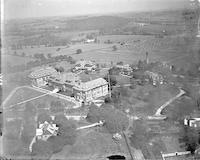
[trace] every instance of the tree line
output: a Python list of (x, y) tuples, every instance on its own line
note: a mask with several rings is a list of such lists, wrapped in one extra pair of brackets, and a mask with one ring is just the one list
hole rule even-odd
[(44, 56), (44, 54), (35, 54), (34, 56), (35, 60), (33, 60), (25, 64), (22, 64), (14, 65), (10, 63), (7, 64), (6, 68), (8, 73), (13, 73), (20, 72), (31, 69), (31, 68), (43, 65), (45, 65), (53, 63), (62, 61), (66, 61), (70, 63), (70, 64), (74, 64), (75, 62), (75, 61), (71, 56), (63, 55), (62, 55), (51, 57), (51, 56), (49, 53), (47, 57)]

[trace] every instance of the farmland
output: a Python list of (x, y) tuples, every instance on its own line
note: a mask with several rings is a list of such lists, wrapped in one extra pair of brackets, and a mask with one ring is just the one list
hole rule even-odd
[(30, 61), (33, 60), (32, 58), (28, 57), (22, 57), (11, 55), (2, 55), (2, 65), (6, 64), (10, 63), (8, 64), (14, 65), (18, 65), (25, 64)]
[[(183, 36), (166, 36), (163, 38), (156, 38), (155, 36), (135, 35), (108, 35), (104, 36), (98, 36), (97, 39), (101, 42), (97, 44), (75, 44), (68, 47), (63, 46), (49, 47), (40, 46), (40, 47), (35, 46), (34, 48), (29, 47), (16, 51), (20, 53), (24, 53), (28, 56), (32, 56), (37, 53), (41, 53), (45, 55), (50, 54), (53, 56), (62, 55), (67, 55), (71, 56), (76, 60), (84, 59), (93, 60), (100, 63), (110, 63), (111, 61), (115, 63), (121, 61), (125, 63), (130, 63), (128, 64), (134, 63), (145, 58), (145, 53), (148, 52), (150, 61), (166, 61), (172, 64), (176, 64), (180, 67), (187, 58), (188, 61), (188, 56), (190, 56), (191, 61), (195, 60), (195, 53), (198, 50), (200, 42), (197, 40), (193, 46), (188, 47), (184, 45), (185, 44)], [(82, 49), (82, 54), (76, 54), (76, 49)], [(113, 51), (112, 48), (113, 44), (117, 46), (117, 51)], [(105, 44), (103, 43), (109, 40), (113, 43), (111, 44)], [(191, 50), (195, 50), (194, 51), (193, 55), (190, 54)], [(122, 46), (118, 43), (122, 43), (123, 42), (126, 44)], [(57, 51), (58, 47), (61, 50)], [(187, 51), (185, 48), (187, 47)], [(23, 60), (22, 58), (18, 58)]]

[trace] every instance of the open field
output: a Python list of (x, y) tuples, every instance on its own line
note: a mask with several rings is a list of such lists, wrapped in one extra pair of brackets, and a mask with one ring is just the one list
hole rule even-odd
[(2, 58), (2, 65), (9, 64), (14, 65), (18, 65), (25, 64), (30, 61), (33, 60), (32, 58), (28, 57), (22, 57), (11, 55), (2, 55), (1, 60)]
[[(34, 48), (28, 47), (23, 49), (17, 50), (19, 53), (23, 53), (23, 52), (27, 55), (33, 55), (38, 53), (46, 55), (50, 53), (52, 56), (63, 55), (70, 55), (75, 54), (77, 49), (82, 49), (82, 52), (86, 52), (98, 50), (102, 48), (107, 48), (111, 47), (111, 45), (103, 44), (77, 44), (73, 45), (69, 45), (71, 46), (68, 48), (65, 46), (48, 47), (43, 46), (39, 47), (38, 46), (32, 47)], [(12, 50), (8, 50), (7, 52), (13, 52)], [(60, 49), (60, 51), (56, 51), (59, 47)]]
[(20, 102), (28, 99), (42, 95), (44, 93), (38, 92), (37, 91), (27, 88), (21, 88), (19, 89), (14, 93), (6, 104), (6, 106), (8, 106), (19, 103)]
[[(11, 106), (9, 105), (14, 105), (20, 102), (22, 102), (30, 99), (33, 98), (43, 95), (44, 95), (44, 93), (28, 88), (20, 88), (22, 89), (18, 89), (11, 97), (5, 105), (5, 108)], [(40, 108), (45, 108), (47, 104), (48, 107), (52, 101), (59, 101), (63, 103), (67, 108), (67, 106), (69, 107), (75, 105), (72, 103), (59, 98), (54, 97), (50, 95), (45, 95), (44, 97), (36, 99), (31, 101), (32, 102), (36, 105), (43, 105), (45, 106), (40, 106)], [(20, 104), (19, 108), (21, 106)], [(18, 107), (17, 105), (16, 107)]]
[(193, 111), (198, 109), (197, 107), (192, 100), (192, 99), (185, 96), (180, 99), (175, 101), (163, 110), (163, 114), (167, 116), (170, 119), (168, 120), (174, 121), (174, 120), (176, 121), (182, 119), (186, 116), (193, 112)]
[[(111, 63), (111, 61), (115, 63), (121, 61), (125, 63), (135, 63), (139, 60), (145, 59), (145, 53), (148, 52), (150, 61), (163, 61), (180, 66), (181, 67), (185, 66), (196, 59), (197, 52), (200, 47), (200, 40), (196, 38), (195, 42), (189, 45), (184, 45), (184, 38), (181, 36), (166, 36), (163, 38), (156, 38), (155, 36), (135, 35), (109, 35), (105, 36), (98, 36), (97, 39), (101, 41), (97, 44), (76, 44), (72, 45), (68, 48), (64, 46), (50, 47), (43, 47), (45, 46), (30, 48), (32, 47), (25, 48), (21, 50), (17, 50), (17, 52), (22, 53), (24, 52), (27, 55), (33, 55), (37, 53), (42, 53), (47, 56), (49, 53), (53, 56), (62, 55), (67, 55), (71, 56), (76, 60), (84, 59), (89, 60), (94, 60), (100, 63)], [(16, 57), (16, 62), (20, 63), (24, 62), (28, 62), (29, 58)], [(8, 57), (7, 61), (13, 62), (15, 59), (15, 57)], [(76, 49), (82, 49), (82, 54), (76, 54)], [(112, 46), (117, 45), (117, 51), (112, 51)], [(111, 44), (104, 44), (104, 42), (109, 40), (114, 43)], [(124, 41), (125, 45), (121, 45), (118, 43), (123, 43)], [(59, 47), (60, 51), (56, 51)]]
[(124, 110), (129, 109), (131, 114), (135, 116), (137, 116), (145, 118), (146, 116), (150, 116), (154, 114), (155, 114), (156, 110), (163, 104), (178, 93), (179, 91), (178, 89), (173, 87), (174, 86), (169, 86), (167, 85), (154, 88), (154, 87), (150, 85), (146, 85), (144, 86), (137, 86), (135, 89), (131, 90), (133, 89), (128, 90), (126, 94), (128, 95), (123, 98), (122, 99), (122, 103), (124, 107), (123, 108)]

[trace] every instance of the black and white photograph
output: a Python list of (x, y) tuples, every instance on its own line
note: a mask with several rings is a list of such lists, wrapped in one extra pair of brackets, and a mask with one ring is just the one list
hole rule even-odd
[(0, 55), (1, 64), (0, 69), (0, 160), (200, 160), (200, 0), (1, 0)]

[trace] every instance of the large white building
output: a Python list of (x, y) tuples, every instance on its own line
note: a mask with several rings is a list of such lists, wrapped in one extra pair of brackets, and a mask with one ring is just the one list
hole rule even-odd
[(31, 79), (33, 87), (34, 86), (41, 87), (46, 85), (48, 84), (48, 80), (51, 75), (57, 72), (56, 71), (54, 68), (50, 67), (45, 67), (43, 68), (37, 69), (32, 72), (31, 73), (29, 76), (30, 80)]
[(75, 85), (73, 88), (74, 94), (76, 99), (80, 101), (87, 102), (85, 103), (90, 102), (98, 98), (108, 95), (108, 83), (105, 79), (101, 78), (99, 78), (97, 79), (83, 83), (83, 82), (80, 83)]
[(73, 93), (73, 87), (76, 83), (80, 82), (80, 77), (77, 75), (73, 73), (69, 72), (70, 73), (61, 73), (53, 74), (53, 75), (49, 77), (48, 81), (48, 85), (54, 88), (54, 89), (56, 88), (60, 90), (61, 91)]

